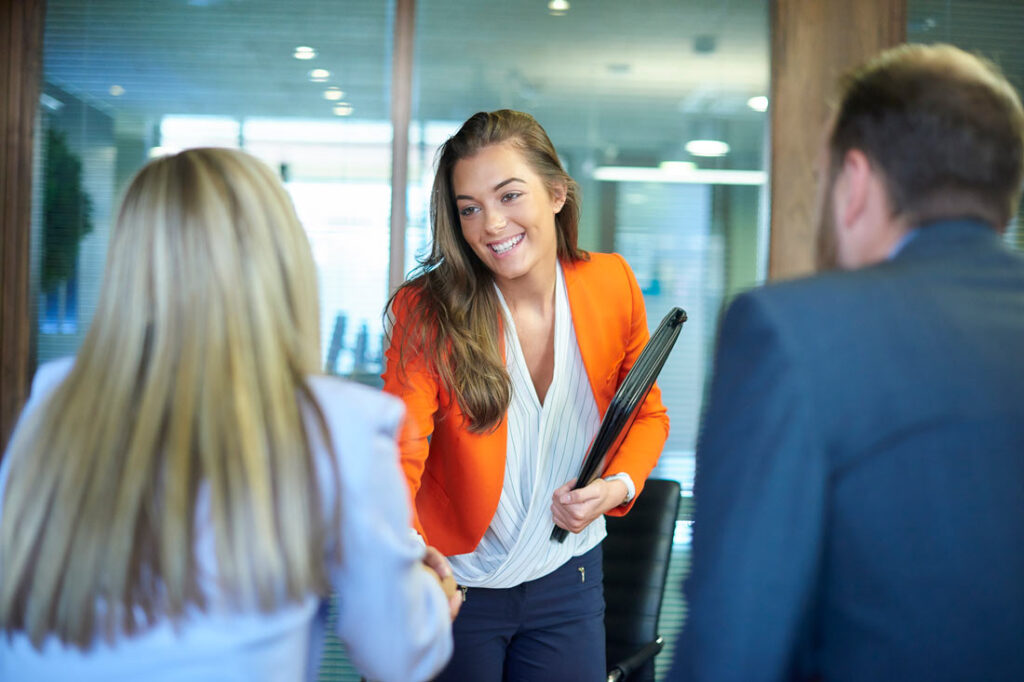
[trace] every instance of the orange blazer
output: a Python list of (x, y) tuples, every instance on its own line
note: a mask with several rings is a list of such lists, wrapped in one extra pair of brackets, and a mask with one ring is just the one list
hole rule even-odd
[[(422, 358), (406, 358), (403, 372), (396, 368), (407, 310), (416, 294), (405, 289), (396, 298), (393, 308), (394, 322), (384, 378), (384, 390), (403, 399), (407, 409), (399, 440), (401, 462), (414, 503), (413, 525), (426, 541), (446, 555), (468, 553), (476, 547), (490, 523), (497, 508), (503, 484), (507, 438), (506, 418), (492, 433), (474, 434), (465, 429), (465, 418), (456, 401)], [(649, 338), (644, 302), (634, 275), (622, 255), (591, 253), (590, 260), (563, 264), (564, 278), (578, 344), (599, 413), (603, 417), (614, 394)], [(607, 473), (629, 473), (639, 494), (668, 437), (669, 421), (658, 386), (654, 385), (625, 439), (607, 465)], [(633, 502), (608, 512), (612, 515), (625, 515)]]

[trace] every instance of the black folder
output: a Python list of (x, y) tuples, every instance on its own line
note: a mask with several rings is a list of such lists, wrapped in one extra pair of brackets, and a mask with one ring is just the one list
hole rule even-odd
[[(641, 352), (639, 356), (613, 397), (587, 453), (573, 489), (578, 489), (586, 486), (603, 473), (608, 456), (616, 451), (628, 432), (640, 408), (657, 378), (687, 318), (685, 310), (675, 306), (664, 318)], [(550, 539), (563, 543), (569, 531), (555, 525)]]

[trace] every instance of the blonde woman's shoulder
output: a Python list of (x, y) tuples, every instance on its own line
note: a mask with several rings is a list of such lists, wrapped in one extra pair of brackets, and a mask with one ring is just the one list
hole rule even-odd
[(74, 357), (65, 357), (44, 363), (37, 368), (33, 380), (29, 396), (19, 418), (20, 425), (26, 416), (36, 409), (44, 399), (50, 395), (63, 381), (69, 375), (74, 363)]
[(30, 397), (30, 403), (46, 395), (59, 385), (69, 374), (74, 364), (74, 356), (69, 356), (46, 362), (38, 367), (34, 376)]
[(377, 430), (387, 430), (393, 432), (397, 429), (404, 413), (404, 406), (401, 400), (379, 390), (338, 377), (325, 375), (316, 375), (308, 378), (307, 382), (329, 424), (336, 426), (350, 425)]

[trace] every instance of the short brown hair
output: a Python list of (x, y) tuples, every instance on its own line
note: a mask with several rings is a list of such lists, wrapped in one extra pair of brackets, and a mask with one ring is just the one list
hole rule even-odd
[(995, 64), (948, 45), (905, 45), (885, 51), (845, 77), (829, 145), (834, 172), (849, 149), (860, 149), (885, 176), (892, 212), (918, 224), (939, 218), (976, 217), (1002, 230), (1016, 210), (1024, 177), (1024, 112), (1018, 95)]

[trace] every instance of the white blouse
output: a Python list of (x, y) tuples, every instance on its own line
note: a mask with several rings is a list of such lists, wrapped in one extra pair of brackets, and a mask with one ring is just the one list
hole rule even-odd
[(561, 266), (556, 271), (554, 350), (554, 369), (552, 381), (542, 405), (538, 397), (519, 343), (512, 316), (499, 290), (498, 295), (505, 318), (506, 365), (511, 378), (512, 394), (508, 414), (508, 431), (504, 482), (496, 514), (474, 552), (449, 557), (457, 582), (468, 587), (508, 588), (547, 575), (573, 557), (589, 551), (606, 536), (603, 515), (578, 534), (570, 533), (563, 544), (550, 540), (553, 523), (550, 507), (553, 491), (578, 475), (585, 454), (599, 427), (600, 417), (578, 346)]

